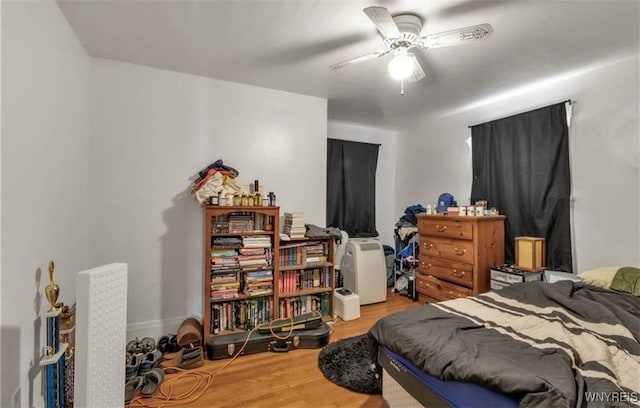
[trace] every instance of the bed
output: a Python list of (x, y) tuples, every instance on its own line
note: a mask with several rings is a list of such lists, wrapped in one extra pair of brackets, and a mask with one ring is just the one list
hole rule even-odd
[(640, 404), (640, 298), (630, 294), (572, 281), (560, 281), (555, 283), (533, 282), (513, 285), (500, 290), (470, 297), (421, 306), (393, 314), (379, 320), (369, 331), (370, 355), (382, 380), (383, 396), (388, 406), (525, 407), (633, 406)]

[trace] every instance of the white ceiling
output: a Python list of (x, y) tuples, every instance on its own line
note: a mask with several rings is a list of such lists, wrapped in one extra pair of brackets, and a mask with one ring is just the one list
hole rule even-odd
[[(454, 110), (500, 92), (531, 84), (549, 77), (639, 53), (639, 4), (638, 0), (562, 1), (471, 0), (373, 1), (327, 0), (194, 1), (190, 0), (57, 0), (60, 7), (90, 56), (117, 60), (329, 99), (329, 119), (360, 123), (392, 129), (401, 127), (403, 122), (430, 114)], [(330, 72), (329, 65), (354, 57), (383, 49), (381, 37), (362, 9), (372, 5), (385, 6), (394, 15), (408, 12), (423, 17), (423, 35), (489, 22), (495, 31), (487, 40), (459, 46), (415, 51), (427, 75), (422, 81), (405, 85), (405, 96), (400, 96), (400, 83), (389, 78), (387, 71), (387, 56)]]

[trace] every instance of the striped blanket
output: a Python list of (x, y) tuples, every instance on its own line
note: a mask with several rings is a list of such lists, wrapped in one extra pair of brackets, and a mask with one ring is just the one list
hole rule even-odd
[(370, 329), (371, 357), (376, 361), (378, 343), (411, 361), (413, 365), (431, 375), (447, 380), (475, 383), (518, 398), (520, 407), (640, 406), (640, 298), (567, 281), (554, 283), (534, 282), (516, 285), (482, 295), (422, 306), (393, 314), (380, 320)]

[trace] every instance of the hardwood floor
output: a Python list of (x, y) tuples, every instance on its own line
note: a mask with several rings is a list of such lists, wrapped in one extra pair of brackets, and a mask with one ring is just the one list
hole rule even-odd
[[(215, 376), (212, 383), (202, 397), (193, 403), (180, 405), (184, 407), (213, 407), (226, 408), (251, 407), (384, 407), (382, 396), (356, 393), (336, 385), (325, 379), (317, 364), (317, 360), (320, 349), (300, 349), (284, 353), (261, 353), (239, 357)], [(331, 327), (330, 342), (364, 333), (380, 318), (394, 312), (417, 306), (421, 304), (398, 294), (389, 292), (386, 302), (361, 307), (359, 319), (346, 322), (339, 319)], [(215, 372), (221, 369), (229, 360), (211, 361), (207, 360), (201, 370)], [(191, 384), (185, 381), (175, 385), (174, 393), (179, 394), (189, 388)]]

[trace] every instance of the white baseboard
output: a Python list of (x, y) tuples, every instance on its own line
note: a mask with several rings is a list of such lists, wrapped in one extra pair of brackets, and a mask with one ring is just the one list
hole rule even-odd
[[(160, 320), (155, 320), (135, 323), (127, 324), (127, 341), (135, 339), (136, 337), (140, 339), (144, 337), (151, 337), (157, 340), (161, 336), (169, 334), (176, 334), (180, 326), (185, 319), (190, 316), (185, 316), (183, 317), (178, 317)], [(195, 317), (200, 320), (200, 317), (196, 316)]]

